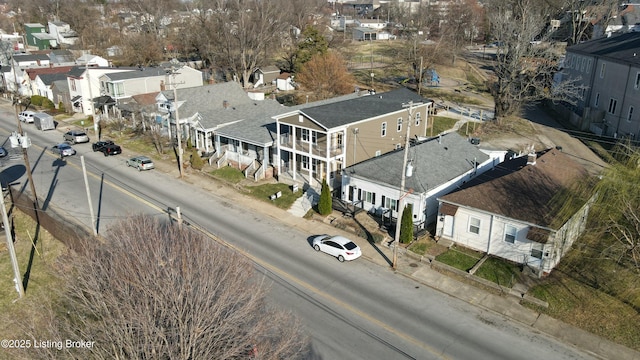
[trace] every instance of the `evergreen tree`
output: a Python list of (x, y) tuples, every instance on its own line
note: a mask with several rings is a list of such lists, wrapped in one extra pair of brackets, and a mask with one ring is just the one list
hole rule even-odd
[(329, 215), (332, 211), (332, 205), (331, 192), (329, 187), (325, 179), (323, 179), (322, 188), (319, 202), (318, 207), (318, 211), (320, 215)]
[(298, 45), (294, 61), (294, 71), (299, 72), (305, 64), (318, 54), (326, 54), (329, 46), (326, 38), (320, 33), (318, 29), (312, 26), (307, 26), (301, 34), (302, 40)]
[(400, 237), (400, 243), (410, 243), (413, 238), (413, 232), (412, 209), (412, 204), (407, 204), (404, 209), (401, 220)]
[(204, 162), (199, 153), (197, 149), (193, 149), (191, 156), (191, 167), (197, 170), (201, 170), (204, 166)]

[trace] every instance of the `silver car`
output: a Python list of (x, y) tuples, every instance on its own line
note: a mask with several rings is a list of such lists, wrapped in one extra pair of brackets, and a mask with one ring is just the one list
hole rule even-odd
[(131, 158), (126, 161), (127, 166), (136, 168), (140, 171), (145, 170), (150, 170), (155, 168), (153, 161), (149, 158), (145, 156), (137, 156), (132, 158)]
[(56, 154), (62, 157), (71, 156), (76, 154), (76, 151), (69, 144), (65, 143), (61, 143), (61, 144), (54, 145), (51, 149), (52, 153)]
[(86, 133), (82, 131), (75, 130), (71, 130), (66, 132), (63, 136), (64, 141), (65, 141), (69, 142), (73, 144), (80, 143), (86, 143), (90, 141), (90, 140)]

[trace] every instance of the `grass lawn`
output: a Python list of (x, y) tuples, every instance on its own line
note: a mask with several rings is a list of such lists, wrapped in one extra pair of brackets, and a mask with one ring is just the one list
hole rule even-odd
[(6, 238), (3, 232), (0, 247), (0, 298), (0, 321), (3, 325), (0, 329), (0, 336), (5, 339), (18, 339), (26, 337), (20, 336), (21, 331), (17, 324), (26, 319), (38, 318), (37, 309), (44, 306), (43, 301), (48, 301), (51, 289), (55, 288), (58, 280), (53, 274), (52, 268), (57, 257), (67, 249), (61, 242), (56, 240), (46, 231), (41, 229), (39, 233), (35, 248), (32, 245), (37, 228), (35, 223), (29, 216), (15, 210), (15, 239), (14, 246), (19, 268), (21, 282), (28, 275), (28, 282), (26, 282), (24, 298), (18, 300), (18, 294), (14, 286), (14, 277), (9, 255), (6, 245)]
[(567, 323), (633, 349), (640, 351), (640, 313), (632, 307), (602, 291), (589, 287), (567, 275), (558, 271), (553, 273), (539, 285), (529, 289), (530, 294), (549, 303), (549, 308), (536, 308), (536, 310)]
[(501, 286), (511, 287), (514, 285), (515, 279), (520, 275), (520, 270), (518, 266), (514, 264), (493, 257), (489, 257), (479, 268), (475, 274), (477, 276), (493, 282)]
[(481, 253), (468, 249), (460, 247), (454, 246), (447, 251), (437, 256), (436, 255), (436, 260), (443, 263), (461, 270), (466, 271), (470, 270), (480, 259), (483, 255)]
[(216, 178), (227, 182), (232, 184), (236, 184), (240, 182), (245, 179), (244, 174), (238, 169), (234, 168), (230, 166), (226, 166), (212, 171), (209, 174)]
[[(298, 191), (293, 193), (289, 185), (281, 183), (276, 183), (274, 184), (265, 184), (257, 186), (248, 186), (244, 188), (248, 191), (251, 196), (252, 196), (265, 202), (271, 203), (280, 208), (285, 209), (289, 209), (296, 199), (302, 196), (302, 191)], [(270, 200), (270, 196), (278, 192), (281, 192), (282, 196), (274, 200)]]
[(435, 136), (443, 132), (452, 128), (458, 120), (453, 118), (441, 116), (432, 116), (433, 126), (433, 132), (431, 129), (427, 130), (428, 134)]

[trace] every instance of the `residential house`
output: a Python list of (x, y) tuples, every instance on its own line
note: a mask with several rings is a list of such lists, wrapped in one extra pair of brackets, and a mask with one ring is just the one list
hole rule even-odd
[(280, 74), (280, 69), (275, 66), (265, 66), (267, 67), (259, 68), (255, 69), (252, 75), (252, 79), (254, 84), (254, 88), (261, 86), (271, 86), (276, 80)]
[(27, 77), (25, 72), (26, 68), (49, 67), (50, 63), (48, 56), (44, 54), (13, 54), (12, 59), (12, 63), (7, 72), (3, 72), (3, 83), (6, 87), (7, 91), (12, 92), (17, 92), (22, 96), (30, 96), (29, 90), (22, 86), (23, 83)]
[(51, 90), (52, 83), (57, 80), (66, 80), (66, 77), (73, 67), (71, 66), (60, 66), (56, 67), (34, 68), (25, 69), (26, 75), (21, 85), (23, 92), (26, 96), (38, 95), (43, 96), (53, 101), (53, 96)]
[(57, 48), (59, 45), (56, 38), (50, 34), (46, 32), (45, 28), (42, 24), (36, 23), (28, 23), (24, 24), (25, 30), (25, 34), (26, 42), (27, 46), (37, 50), (43, 50), (53, 48)]
[(558, 107), (572, 123), (582, 130), (588, 130), (599, 135), (614, 137), (627, 137), (631, 139), (637, 139), (640, 132), (640, 33), (627, 33), (619, 35), (587, 41), (567, 48), (563, 72), (558, 76), (562, 80), (573, 79), (586, 88), (575, 106), (565, 104)]
[[(325, 177), (331, 188), (341, 187), (341, 173), (344, 168), (376, 156), (401, 148), (406, 134), (406, 126), (411, 126), (413, 136), (426, 137), (428, 108), (432, 106), (432, 102), (405, 88), (401, 88), (384, 93), (360, 96), (353, 99), (299, 109), (275, 116), (277, 127), (277, 172), (281, 180), (306, 183), (317, 187)], [(414, 113), (409, 120), (409, 108)]]
[[(436, 237), (448, 239), (460, 245), (527, 266), (541, 276), (550, 272), (568, 251), (573, 243), (584, 230), (591, 200), (581, 200), (569, 193), (571, 186), (588, 178), (585, 168), (568, 155), (557, 149), (552, 149), (536, 154), (535, 152), (509, 160), (464, 185), (461, 189), (439, 198), (440, 204), (436, 227)], [(570, 213), (561, 208), (566, 202), (573, 203)]]
[(640, 31), (640, 4), (625, 3), (621, 6), (621, 10), (616, 14), (610, 18), (594, 19), (593, 32), (593, 39), (603, 37), (609, 37), (616, 33), (636, 32)]
[(107, 67), (111, 66), (111, 65), (110, 61), (106, 59), (96, 55), (88, 54), (84, 54), (75, 60), (78, 65), (82, 65), (90, 67)]
[(96, 114), (96, 109), (95, 104), (92, 100), (99, 96), (101, 89), (99, 80), (100, 76), (107, 73), (133, 71), (136, 68), (122, 68), (90, 66), (75, 66), (69, 73), (67, 78), (69, 90), (70, 100), (72, 106), (71, 110), (74, 112), (80, 112), (87, 116)]
[(49, 34), (54, 37), (61, 46), (71, 46), (76, 44), (78, 40), (78, 33), (70, 27), (68, 23), (60, 21), (48, 21)]
[(52, 82), (51, 88), (52, 100), (57, 110), (61, 110), (63, 109), (67, 112), (72, 112), (72, 106), (67, 79), (66, 77), (62, 80), (56, 80)]
[(169, 132), (169, 136), (175, 136), (176, 122), (175, 117), (176, 109), (181, 136), (190, 138), (195, 147), (204, 153), (214, 153), (214, 131), (223, 125), (243, 119), (236, 116), (234, 110), (243, 105), (259, 103), (252, 100), (237, 82), (218, 83), (200, 87), (182, 88), (176, 88), (177, 102), (173, 90), (163, 90), (156, 97), (158, 111), (163, 114), (160, 121)]
[[(438, 210), (438, 197), (448, 193), (489, 170), (504, 160), (505, 151), (495, 152), (483, 151), (458, 134), (454, 132), (410, 145), (407, 169), (402, 169), (404, 149), (400, 149), (370, 159), (345, 168), (342, 173), (341, 199), (347, 202), (352, 203), (367, 211), (391, 218), (397, 218), (398, 203), (400, 196), (404, 196), (404, 203), (412, 205), (414, 225), (421, 229), (435, 221)], [(405, 186), (403, 194), (399, 194), (403, 172), (405, 172)]]

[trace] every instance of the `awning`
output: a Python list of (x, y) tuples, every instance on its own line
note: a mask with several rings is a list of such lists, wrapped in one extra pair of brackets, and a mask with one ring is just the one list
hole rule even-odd
[(74, 97), (71, 100), (71, 102), (75, 104), (81, 100), (82, 98), (83, 97), (79, 95)]
[(440, 206), (440, 214), (452, 216), (455, 216), (456, 212), (457, 212), (458, 206), (446, 203), (442, 203)]
[(116, 101), (112, 98), (110, 96), (104, 95), (106, 96), (101, 96), (94, 99), (95, 106), (99, 108), (104, 106), (107, 105), (115, 105), (116, 103)]
[(543, 229), (536, 227), (530, 227), (528, 232), (527, 233), (526, 238), (535, 242), (541, 243), (544, 244), (548, 242), (551, 231)]

